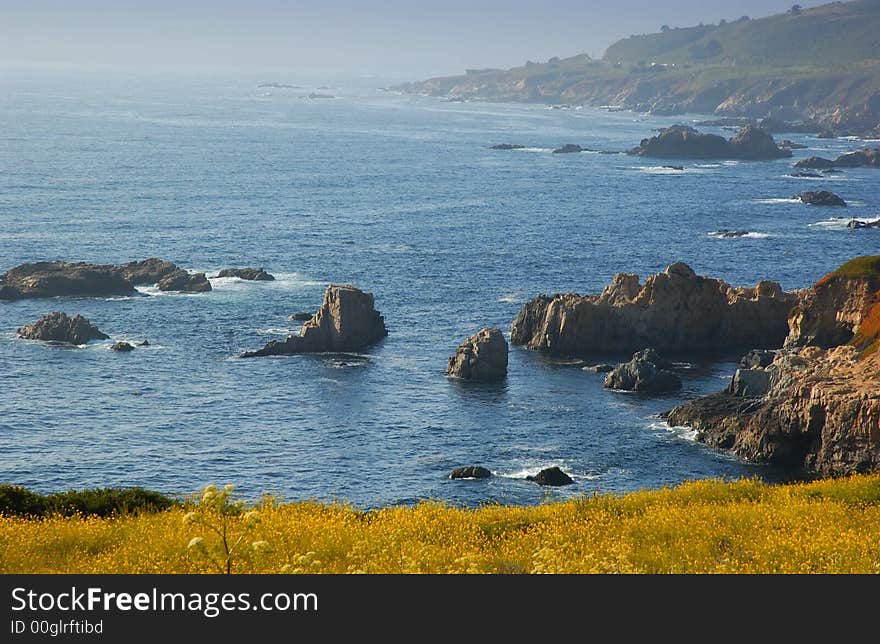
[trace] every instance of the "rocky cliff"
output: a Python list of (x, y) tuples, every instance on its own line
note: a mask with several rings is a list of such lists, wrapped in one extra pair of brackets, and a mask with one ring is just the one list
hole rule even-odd
[(798, 295), (784, 292), (776, 282), (763, 281), (752, 287), (733, 287), (721, 280), (699, 276), (685, 263), (675, 263), (640, 284), (637, 274), (618, 274), (599, 296), (570, 294), (538, 297), (526, 304), (513, 322), (511, 337), (512, 344), (558, 356), (584, 356), (597, 352), (635, 352), (648, 346), (663, 352), (680, 353), (725, 352), (755, 348), (780, 348), (788, 333), (788, 314), (798, 301)]
[(751, 364), (737, 371), (728, 390), (707, 396), (673, 409), (666, 418), (671, 425), (687, 425), (697, 430), (697, 440), (731, 451), (748, 460), (800, 467), (826, 476), (880, 470), (880, 350), (880, 256), (856, 258), (822, 279), (805, 293), (802, 303), (795, 307), (790, 318), (791, 331), (783, 348), (770, 364)]

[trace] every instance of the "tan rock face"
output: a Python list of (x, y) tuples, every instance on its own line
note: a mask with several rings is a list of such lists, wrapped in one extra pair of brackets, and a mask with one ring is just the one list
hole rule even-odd
[(506, 377), (508, 362), (508, 344), (500, 329), (483, 329), (465, 340), (458, 348), (454, 356), (449, 358), (447, 374), (452, 377), (469, 380), (488, 381), (500, 380)]
[(312, 318), (304, 323), (299, 335), (291, 335), (284, 341), (271, 341), (262, 349), (252, 352), (247, 352), (241, 357), (253, 357), (305, 353), (328, 352), (355, 352), (360, 351), (384, 338), (387, 334), (383, 316), (374, 308), (374, 296), (370, 293), (366, 293), (351, 285), (330, 285), (325, 292), (321, 308)]
[(863, 317), (866, 313), (878, 300), (877, 292), (880, 288), (880, 280), (869, 276), (859, 277), (831, 274), (806, 291), (800, 304), (793, 309), (789, 321), (790, 332), (785, 342), (786, 347), (809, 346), (832, 347), (849, 342), (858, 331)]
[(669, 424), (690, 426), (697, 430), (697, 440), (717, 447), (728, 449), (747, 460), (799, 467), (825, 475), (837, 475), (880, 470), (880, 353), (860, 360), (856, 348), (844, 346), (829, 350), (810, 347), (783, 354), (767, 369), (772, 384), (768, 394), (759, 398), (740, 397), (724, 392), (701, 398), (676, 408), (668, 416)]
[(642, 287), (636, 275), (619, 273), (599, 296), (580, 296), (576, 294), (537, 297), (525, 305), (513, 323), (511, 338), (512, 344), (554, 355), (580, 356), (603, 351), (636, 351), (648, 346), (667, 352), (705, 352), (760, 348), (773, 348), (781, 346), (788, 332), (788, 313), (798, 301), (798, 295), (784, 292), (776, 283), (763, 281), (753, 288), (733, 287), (721, 280), (699, 276), (685, 263), (673, 263), (663, 272), (648, 278)]
[[(880, 287), (880, 255), (853, 259), (803, 292), (801, 304), (792, 311), (786, 346), (769, 366), (753, 365), (748, 372), (738, 371), (727, 391), (707, 396), (673, 409), (668, 416), (668, 423), (696, 428), (698, 440), (733, 452), (749, 460), (796, 466), (825, 475), (835, 475), (880, 470)], [(762, 373), (769, 387), (750, 388)], [(743, 382), (747, 372), (750, 382)]]

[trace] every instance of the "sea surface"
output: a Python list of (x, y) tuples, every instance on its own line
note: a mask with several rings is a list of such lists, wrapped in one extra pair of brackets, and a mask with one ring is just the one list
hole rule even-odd
[[(696, 364), (678, 395), (652, 398), (604, 390), (601, 376), (512, 347), (508, 380), (496, 385), (465, 384), (445, 378), (446, 360), (465, 337), (486, 326), (508, 330), (522, 304), (539, 293), (598, 292), (617, 272), (656, 273), (675, 260), (738, 285), (774, 278), (786, 289), (805, 287), (850, 257), (880, 251), (880, 230), (847, 230), (848, 218), (880, 218), (880, 172), (860, 168), (820, 179), (791, 178), (792, 161), (660, 161), (615, 154), (551, 154), (552, 148), (568, 142), (611, 153), (628, 149), (663, 126), (704, 118), (696, 115), (668, 118), (596, 109), (550, 109), (540, 105), (457, 103), (380, 91), (381, 79), (346, 81), (267, 77), (68, 75), (17, 72), (0, 76), (0, 272), (27, 261), (62, 259), (112, 263), (157, 256), (211, 276), (224, 267), (263, 266), (279, 279), (267, 284), (212, 278), (213, 292), (198, 295), (162, 294), (145, 287), (137, 298), (32, 300), (0, 304), (0, 480), (43, 491), (100, 486), (142, 486), (184, 495), (210, 483), (234, 483), (250, 499), (268, 491), (287, 499), (343, 500), (364, 508), (436, 498), (470, 506), (491, 502), (529, 504), (576, 495), (654, 488), (696, 478), (756, 476), (776, 481), (788, 474), (749, 464), (696, 443), (688, 429), (667, 427), (656, 415), (680, 402), (725, 386), (734, 362)], [(388, 338), (359, 357), (323, 355), (241, 360), (236, 355), (297, 330), (289, 314), (317, 309), (327, 283), (351, 283), (373, 293), (390, 331)], [(15, 329), (53, 310), (83, 314), (116, 340), (151, 342), (128, 355), (109, 351), (110, 340), (72, 349), (15, 339)], [(864, 144), (793, 134), (783, 136), (810, 146), (795, 156), (833, 156)], [(576, 484), (550, 492), (522, 478), (554, 464), (572, 474)], [(806, 206), (790, 199), (796, 192), (829, 188), (851, 203), (847, 209)], [(453, 467), (482, 464), (497, 475), (487, 481), (449, 481)], [(744, 238), (724, 239), (710, 234), (723, 228), (750, 231)], [(300, 85), (301, 89), (258, 88), (260, 79)], [(490, 145), (507, 142), (525, 145), (526, 150), (492, 151)], [(336, 97), (309, 100), (311, 91)]]

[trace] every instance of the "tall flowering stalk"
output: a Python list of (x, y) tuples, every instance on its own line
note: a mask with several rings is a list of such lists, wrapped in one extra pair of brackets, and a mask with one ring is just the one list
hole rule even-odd
[[(202, 536), (193, 536), (187, 546), (188, 551), (196, 553), (211, 562), (221, 574), (231, 574), (234, 556), (259, 521), (259, 513), (254, 510), (247, 511), (244, 501), (234, 499), (235, 485), (225, 485), (222, 490), (211, 484), (203, 490), (196, 509), (185, 514), (182, 520), (185, 526), (200, 526), (219, 536), (220, 544), (216, 547), (209, 547)], [(255, 550), (264, 550), (268, 544), (264, 541), (255, 541), (249, 545)]]

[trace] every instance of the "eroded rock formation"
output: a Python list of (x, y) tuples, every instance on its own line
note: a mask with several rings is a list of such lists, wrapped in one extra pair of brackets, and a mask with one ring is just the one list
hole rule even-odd
[(775, 348), (781, 346), (788, 333), (788, 314), (798, 301), (797, 295), (784, 292), (776, 282), (761, 281), (754, 287), (733, 287), (721, 280), (699, 276), (687, 265), (679, 262), (669, 266), (661, 273), (649, 277), (643, 286), (635, 274), (617, 274), (599, 296), (568, 294), (537, 297), (525, 305), (513, 323), (511, 338), (512, 344), (558, 356), (585, 356), (598, 352), (634, 352), (649, 346), (666, 353), (722, 352), (755, 348)]
[(170, 291), (194, 293), (199, 293), (211, 291), (212, 287), (207, 278), (205, 273), (196, 273), (192, 274), (182, 269), (178, 269), (163, 277), (157, 284), (159, 291)]
[(330, 285), (325, 292), (321, 307), (317, 313), (303, 325), (299, 335), (289, 335), (285, 341), (272, 341), (266, 344), (263, 349), (242, 354), (242, 357), (252, 357), (323, 352), (358, 352), (386, 337), (388, 333), (384, 323), (384, 318), (374, 307), (374, 296), (350, 285)]

